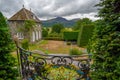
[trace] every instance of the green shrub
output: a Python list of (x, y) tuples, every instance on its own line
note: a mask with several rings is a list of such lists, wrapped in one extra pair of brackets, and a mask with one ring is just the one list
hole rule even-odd
[(22, 48), (28, 50), (29, 48), (29, 40), (27, 39), (23, 39), (25, 40), (22, 40), (21, 44)]
[(101, 21), (100, 21), (98, 28), (97, 26), (94, 32), (94, 36), (92, 38), (88, 48), (89, 53), (92, 53), (92, 59), (94, 63), (91, 66), (91, 68), (95, 70), (91, 72), (91, 74), (92, 80), (120, 80), (120, 76), (117, 75), (120, 75), (120, 48), (120, 32), (116, 31), (115, 30), (115, 26), (110, 26), (106, 25), (106, 21), (105, 23)]
[(90, 43), (89, 48), (90, 53), (92, 53), (92, 58), (93, 64), (92, 62), (91, 69), (92, 67), (93, 71), (91, 71), (91, 80), (120, 80), (120, 8), (120, 0), (100, 0), (100, 1), (97, 7), (101, 7), (101, 8), (98, 13), (99, 13), (98, 16), (101, 17), (101, 20), (97, 21), (97, 26), (94, 32), (94, 36), (92, 38)]
[(52, 32), (55, 33), (53, 32), (57, 33), (61, 33), (61, 32), (64, 28), (63, 24), (62, 24), (56, 23), (58, 24), (54, 24), (52, 27)]
[(47, 36), (50, 37), (61, 37), (63, 36), (59, 33), (51, 33)]
[(12, 47), (13, 49), (12, 45), (13, 47), (12, 40), (10, 34), (8, 24), (7, 26), (7, 22), (5, 18), (1, 12), (0, 13), (0, 80), (17, 80), (16, 77), (18, 76), (18, 72), (16, 68), (15, 68), (16, 66), (15, 62), (15, 58), (10, 54), (12, 51)]
[(48, 35), (48, 31), (44, 29), (42, 31), (42, 37), (47, 37)]
[(71, 42), (67, 42), (67, 45), (71, 45)]
[(62, 37), (63, 36), (59, 33), (51, 33), (46, 37), (43, 38), (46, 40), (63, 40)]
[(72, 48), (74, 49), (70, 49), (70, 55), (81, 55), (82, 53), (82, 51), (76, 48)]
[(64, 40), (60, 37), (46, 37), (43, 39), (48, 40), (60, 40), (58, 41)]
[(89, 40), (92, 36), (93, 35), (94, 25), (90, 24), (88, 24), (83, 26), (82, 26), (79, 32), (77, 43), (78, 46), (82, 47), (87, 45), (89, 41)]
[(78, 31), (66, 31), (64, 32), (63, 33), (63, 39), (66, 41), (77, 41), (78, 35)]

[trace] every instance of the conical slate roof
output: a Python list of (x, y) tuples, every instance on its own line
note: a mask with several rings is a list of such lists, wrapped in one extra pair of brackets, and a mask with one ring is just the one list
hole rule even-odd
[(12, 16), (9, 20), (9, 21), (16, 20), (33, 20), (37, 22), (41, 22), (40, 21), (37, 17), (36, 15), (35, 17), (35, 14), (31, 12), (31, 11), (24, 8), (22, 8), (22, 9)]

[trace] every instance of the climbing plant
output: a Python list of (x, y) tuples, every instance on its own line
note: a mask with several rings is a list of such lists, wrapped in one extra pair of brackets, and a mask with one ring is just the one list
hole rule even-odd
[(34, 29), (35, 24), (36, 25), (35, 21), (31, 20), (25, 20), (24, 25), (20, 26), (19, 31), (23, 33), (25, 39), (28, 39), (30, 42), (31, 38), (32, 32)]

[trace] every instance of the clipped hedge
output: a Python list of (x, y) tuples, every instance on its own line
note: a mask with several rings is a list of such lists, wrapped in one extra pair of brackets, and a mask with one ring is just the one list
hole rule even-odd
[(58, 33), (50, 33), (50, 35), (49, 33), (47, 37), (61, 37), (62, 39), (62, 34)]
[(52, 33), (48, 34), (48, 36), (43, 38), (43, 39), (48, 40), (61, 40), (59, 41), (64, 40), (62, 38), (62, 34), (58, 33)]
[(78, 31), (66, 31), (64, 32), (63, 33), (63, 40), (68, 41), (77, 41), (78, 37)]
[(56, 40), (60, 41), (64, 40), (60, 37), (46, 37), (43, 39), (48, 40)]
[(89, 40), (92, 36), (94, 28), (94, 25), (90, 24), (85, 24), (87, 25), (82, 26), (79, 32), (78, 38), (77, 42), (78, 46), (83, 47), (87, 45)]

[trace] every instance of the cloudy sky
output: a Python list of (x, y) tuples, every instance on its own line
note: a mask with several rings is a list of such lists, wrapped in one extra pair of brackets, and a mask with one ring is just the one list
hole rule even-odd
[(87, 17), (93, 20), (99, 19), (96, 17), (95, 16), (97, 13), (98, 12), (96, 7), (93, 6), (98, 3), (99, 3), (99, 0), (0, 0), (0, 10), (4, 15), (5, 16), (8, 18), (9, 18), (23, 7), (24, 4), (25, 8), (30, 9), (31, 7), (32, 12), (33, 12), (42, 20), (50, 19), (56, 17), (60, 17), (60, 16), (65, 18), (67, 19), (82, 18)]

